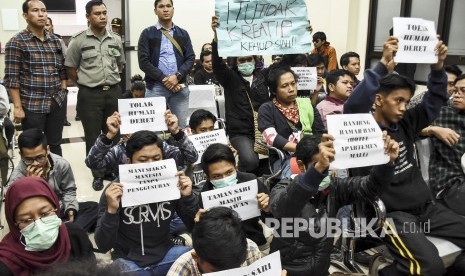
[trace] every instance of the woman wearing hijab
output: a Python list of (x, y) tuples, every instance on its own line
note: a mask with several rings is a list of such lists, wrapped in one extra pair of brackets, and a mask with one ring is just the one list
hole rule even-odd
[(79, 259), (95, 260), (92, 245), (85, 232), (73, 224), (65, 224), (59, 217), (60, 208), (58, 199), (45, 180), (37, 177), (25, 177), (14, 182), (9, 188), (5, 197), (5, 215), (10, 231), (0, 243), (0, 275), (30, 275), (36, 271), (46, 269), (58, 263)]

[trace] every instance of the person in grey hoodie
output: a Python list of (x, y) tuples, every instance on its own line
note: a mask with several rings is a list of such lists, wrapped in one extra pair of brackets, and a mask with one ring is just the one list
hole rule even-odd
[(18, 139), (18, 144), (22, 160), (14, 169), (10, 178), (9, 184), (20, 178), (28, 176), (37, 176), (43, 178), (55, 192), (60, 202), (60, 217), (80, 227), (85, 231), (92, 232), (96, 224), (98, 212), (98, 204), (92, 201), (84, 202), (78, 202), (76, 198), (76, 185), (73, 172), (68, 161), (60, 156), (50, 152), (46, 137), (43, 131), (35, 128), (31, 128), (22, 132)]

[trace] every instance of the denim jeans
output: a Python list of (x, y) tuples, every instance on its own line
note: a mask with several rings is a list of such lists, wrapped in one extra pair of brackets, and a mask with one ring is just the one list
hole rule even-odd
[(173, 263), (182, 255), (187, 252), (193, 248), (182, 246), (173, 246), (166, 254), (164, 258), (158, 263), (145, 267), (140, 267), (134, 262), (130, 260), (121, 258), (115, 260), (112, 265), (116, 265), (120, 267), (124, 275), (131, 275), (144, 276), (155, 275), (157, 276), (166, 275)]
[(155, 83), (153, 87), (147, 87), (145, 95), (146, 98), (151, 97), (165, 97), (168, 107), (174, 115), (175, 114), (178, 118), (178, 123), (180, 128), (185, 128), (187, 124), (187, 120), (189, 104), (189, 96), (190, 92), (188, 86), (187, 86), (182, 90), (176, 93), (172, 92), (161, 83)]

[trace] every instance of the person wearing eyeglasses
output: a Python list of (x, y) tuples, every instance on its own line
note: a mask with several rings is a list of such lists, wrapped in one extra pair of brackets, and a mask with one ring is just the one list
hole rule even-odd
[(92, 245), (86, 233), (74, 224), (70, 223), (63, 223), (59, 217), (61, 213), (59, 200), (55, 193), (44, 179), (37, 177), (25, 177), (14, 182), (9, 188), (5, 197), (5, 216), (10, 232), (6, 234), (0, 243), (0, 275), (31, 275), (37, 271), (51, 267), (59, 263), (75, 260), (95, 262)]
[(14, 168), (9, 183), (13, 183), (16, 180), (28, 176), (35, 176), (40, 177), (45, 180), (54, 191), (59, 200), (60, 218), (68, 221), (77, 225), (87, 232), (92, 232), (96, 224), (98, 213), (98, 203), (90, 201), (86, 202), (78, 202), (76, 198), (76, 185), (72, 169), (68, 161), (61, 157), (50, 152), (45, 134), (40, 129), (27, 129), (18, 138), (18, 145), (22, 161)]

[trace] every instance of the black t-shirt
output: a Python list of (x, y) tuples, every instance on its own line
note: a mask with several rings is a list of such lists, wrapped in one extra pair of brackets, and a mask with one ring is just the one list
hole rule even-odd
[(198, 85), (213, 84), (218, 84), (218, 83), (212, 71), (211, 73), (210, 73), (206, 71), (206, 70), (202, 68), (203, 69), (199, 70), (195, 73), (194, 80), (194, 84)]

